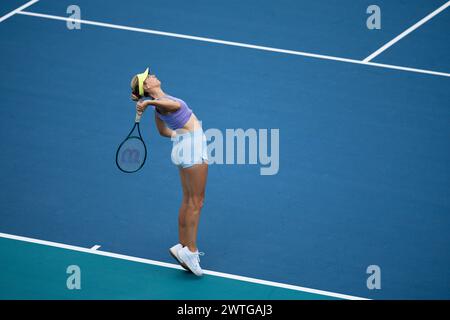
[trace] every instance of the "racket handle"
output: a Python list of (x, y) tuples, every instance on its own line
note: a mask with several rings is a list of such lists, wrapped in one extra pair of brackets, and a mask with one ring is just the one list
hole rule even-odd
[(142, 113), (138, 112), (136, 113), (135, 122), (138, 123), (139, 123), (141, 119), (142, 115)]

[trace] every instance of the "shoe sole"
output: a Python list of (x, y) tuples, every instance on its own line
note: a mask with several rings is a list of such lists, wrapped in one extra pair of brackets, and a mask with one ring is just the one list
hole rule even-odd
[(170, 249), (169, 248), (169, 252), (171, 255), (177, 262), (179, 264), (187, 271), (192, 272), (186, 265), (177, 258), (175, 254), (174, 255)]

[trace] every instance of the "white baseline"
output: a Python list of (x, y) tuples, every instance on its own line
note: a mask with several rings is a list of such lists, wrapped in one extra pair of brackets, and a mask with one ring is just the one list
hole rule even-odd
[(156, 30), (139, 28), (126, 26), (72, 18), (31, 12), (22, 11), (17, 14), (55, 20), (75, 22), (82, 24), (98, 26), (108, 28), (124, 30), (170, 37), (186, 39), (219, 44), (238, 47), (281, 53), (302, 56), (320, 59), (331, 60), (362, 65), (412, 72), (446, 77), (450, 77), (450, 73), (441, 72), (400, 66), (379, 63), (367, 62), (359, 60), (338, 57), (304, 52), (300, 51), (288, 50), (270, 47), (242, 43), (215, 39), (188, 35), (168, 32), (164, 32)]

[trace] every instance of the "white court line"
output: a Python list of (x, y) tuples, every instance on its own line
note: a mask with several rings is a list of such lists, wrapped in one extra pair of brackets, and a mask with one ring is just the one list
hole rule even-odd
[(446, 9), (450, 5), (450, 1), (449, 1), (428, 15), (412, 26), (387, 43), (383, 46), (374, 52), (363, 60), (364, 62), (368, 62), (370, 61), (377, 56), (397, 42), (415, 30), (441, 12)]
[(40, 0), (32, 0), (19, 7), (5, 15), (1, 17), (0, 18), (0, 23), (4, 21), (15, 14), (24, 9), (30, 6), (39, 1)]
[(450, 77), (450, 73), (439, 72), (435, 71), (385, 64), (380, 63), (366, 62), (359, 60), (310, 53), (298, 51), (281, 49), (270, 47), (260, 46), (236, 42), (193, 36), (181, 34), (165, 32), (155, 30), (131, 27), (120, 25), (99, 22), (51, 15), (38, 13), (21, 11), (18, 14), (49, 19), (74, 22), (78, 22), (84, 24), (136, 32), (186, 39), (199, 41), (226, 45), (273, 52), (295, 55), (328, 60), (357, 64), (390, 69), (426, 74), (439, 76)]
[[(0, 233), (0, 237), (15, 240), (32, 243), (54, 247), (75, 251), (98, 255), (136, 262), (170, 268), (184, 270), (181, 266), (169, 263), (135, 257), (103, 251), (96, 250), (75, 246), (53, 242), (20, 236), (3, 233)], [(365, 298), (348, 295), (325, 291), (308, 288), (292, 285), (275, 282), (252, 278), (230, 274), (206, 270), (203, 270), (205, 274), (225, 278), (260, 284), (270, 286), (299, 291), (343, 299), (354, 300), (370, 300)]]
[(92, 250), (96, 250), (100, 248), (102, 246), (98, 245), (94, 245), (91, 249)]

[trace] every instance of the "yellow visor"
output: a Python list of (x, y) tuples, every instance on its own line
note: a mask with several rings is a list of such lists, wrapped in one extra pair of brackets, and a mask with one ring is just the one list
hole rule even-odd
[(147, 68), (143, 73), (137, 74), (138, 79), (139, 91), (139, 95), (142, 96), (144, 95), (144, 90), (143, 85), (145, 80), (148, 76), (149, 72), (149, 68)]

